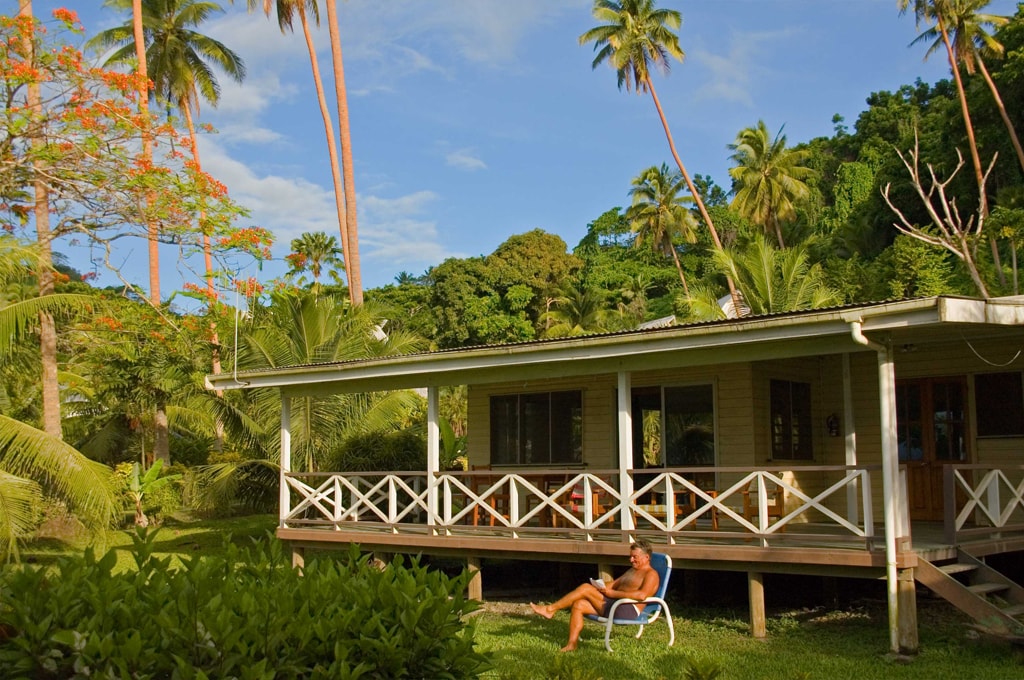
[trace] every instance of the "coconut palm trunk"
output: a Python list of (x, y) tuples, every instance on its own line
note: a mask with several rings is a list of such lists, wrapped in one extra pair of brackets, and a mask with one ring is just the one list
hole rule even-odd
[[(43, 419), (43, 430), (56, 438), (62, 438), (59, 385), (57, 375), (57, 339), (54, 317), (49, 313), (44, 312), (39, 314)], [(45, 179), (45, 164), (37, 154), (33, 161), (34, 219), (39, 250), (44, 261), (39, 273), (39, 296), (45, 296), (54, 293), (54, 284), (49, 213), (49, 189)], [(38, 82), (30, 82), (27, 88), (27, 104), (35, 120), (40, 123), (43, 115)], [(26, 61), (34, 63), (34, 48), (33, 35), (24, 36), (23, 48)], [(31, 0), (19, 0), (19, 16), (34, 17)], [(31, 133), (31, 145), (37, 149), (43, 143), (40, 137), (41, 131), (34, 129)]]
[(682, 284), (686, 297), (690, 297), (690, 293), (683, 269), (674, 245), (671, 240), (671, 238), (666, 235), (665, 242), (663, 247), (668, 250), (671, 254)]
[(304, 5), (300, 3), (297, 8), (310, 60), (318, 102), (324, 126), (330, 163), (343, 256), (346, 263), (346, 275), (348, 280), (351, 300), (352, 296), (351, 291), (355, 289), (351, 278), (349, 234), (348, 222), (345, 210), (346, 203), (344, 191), (347, 183), (343, 184), (332, 120), (327, 103), (315, 48)]
[[(725, 252), (717, 231), (702, 199), (683, 163), (677, 151), (672, 134), (652, 81), (648, 75), (644, 82), (650, 93), (655, 105), (667, 139), (671, 154), (677, 165), (697, 206), (698, 210), (708, 229), (717, 250)], [(726, 274), (726, 280), (737, 316), (741, 308), (739, 293), (732, 278)]]
[(361, 284), (361, 270), (358, 249), (357, 211), (351, 138), (340, 34), (337, 16), (336, 0), (326, 0), (332, 55), (339, 124), (339, 132), (345, 201), (345, 221), (346, 227), (342, 246), (345, 252), (346, 265), (349, 284), (349, 297), (353, 305), (362, 305), (363, 295)]
[(984, 215), (988, 214), (987, 198), (984, 188), (984, 175), (970, 114), (965, 90), (951, 42), (942, 17), (937, 16), (937, 26), (947, 53), (948, 59), (957, 89), (965, 124), (969, 147), (977, 185), (979, 189), (979, 210)]
[(1024, 171), (1024, 148), (1022, 148), (1021, 143), (998, 90), (980, 54), (975, 55), (976, 62), (982, 74), (984, 79), (990, 90), (996, 104), (1001, 117), (1007, 130), (1021, 166)]
[[(143, 25), (142, 0), (132, 0), (133, 30), (137, 63), (137, 72), (139, 79), (139, 109), (142, 127), (142, 159), (144, 165), (148, 165), (152, 157), (152, 141), (149, 126), (149, 83)], [(160, 292), (158, 227), (154, 221), (147, 219), (147, 229), (149, 268), (150, 302), (155, 307), (159, 307), (161, 300)]]

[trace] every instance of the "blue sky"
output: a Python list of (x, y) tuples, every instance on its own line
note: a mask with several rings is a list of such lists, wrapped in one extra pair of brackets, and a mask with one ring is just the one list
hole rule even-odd
[[(487, 254), (511, 235), (538, 228), (560, 235), (571, 249), (585, 233), (587, 224), (611, 207), (627, 205), (630, 180), (648, 166), (672, 161), (651, 98), (616, 90), (615, 73), (606, 66), (591, 70), (592, 48), (578, 45), (577, 36), (594, 25), (587, 0), (350, 0), (339, 3), (352, 131), (364, 287), (384, 286), (403, 270), (417, 275), (446, 258)], [(729, 145), (739, 131), (763, 119), (773, 133), (783, 126), (790, 144), (833, 133), (832, 115), (841, 114), (851, 128), (871, 92), (948, 77), (948, 67), (939, 53), (925, 63), (923, 46), (907, 47), (917, 34), (913, 17), (898, 15), (896, 0), (662, 0), (684, 16), (679, 38), (687, 58), (655, 82), (682, 158), (690, 173), (708, 175), (728, 189)], [(250, 74), (242, 86), (224, 80), (220, 107), (203, 106), (201, 119), (219, 132), (201, 138), (203, 167), (227, 185), (233, 198), (251, 210), (251, 222), (276, 233), (275, 261), (242, 273), (266, 280), (282, 274), (290, 240), (306, 230), (338, 234), (323, 132), (302, 33), (281, 35), (275, 20), (245, 12), (245, 0), (239, 0), (205, 29), (244, 57)], [(76, 9), (89, 34), (123, 21), (96, 2), (35, 0), (39, 16), (60, 5)], [(130, 278), (144, 285), (145, 244), (139, 241), (123, 254)], [(331, 72), (326, 26), (315, 34), (322, 71)], [(92, 271), (86, 254), (63, 248), (79, 270)], [(993, 14), (1013, 14), (1013, 0), (994, 0), (988, 8)], [(168, 251), (162, 260), (165, 278), (174, 276), (174, 254)], [(164, 296), (180, 282), (164, 283)]]

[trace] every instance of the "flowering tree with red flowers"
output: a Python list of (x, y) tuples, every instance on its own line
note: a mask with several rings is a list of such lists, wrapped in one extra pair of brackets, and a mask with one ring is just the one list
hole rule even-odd
[[(49, 225), (35, 234), (45, 247), (57, 238), (92, 247), (106, 265), (140, 301), (150, 298), (122, 272), (120, 263), (128, 259), (125, 245), (151, 240), (150, 225), (155, 225), (160, 243), (177, 249), (181, 267), (202, 256), (204, 234), (214, 243), (219, 272), (227, 272), (226, 259), (244, 254), (260, 259), (268, 255), (271, 237), (265, 229), (237, 226), (248, 213), (230, 198), (224, 185), (203, 171), (183, 152), (190, 145), (171, 125), (139, 110), (138, 99), (145, 90), (136, 74), (118, 72), (90, 65), (71, 41), (81, 39), (83, 31), (73, 11), (56, 10), (52, 21), (40, 22), (28, 11), (15, 16), (0, 16), (0, 229), (22, 236), (44, 219)], [(167, 312), (167, 303), (149, 302), (165, 324), (178, 328), (181, 319)], [(216, 290), (200, 293), (209, 311), (218, 311)], [(152, 155), (144, 152), (143, 137), (151, 139)], [(221, 273), (222, 291), (232, 285), (228, 277)]]

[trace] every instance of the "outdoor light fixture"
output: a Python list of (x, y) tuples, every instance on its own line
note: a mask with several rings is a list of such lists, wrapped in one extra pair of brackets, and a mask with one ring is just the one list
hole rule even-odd
[(835, 437), (839, 437), (839, 419), (835, 413), (831, 413), (826, 419), (826, 425), (829, 436)]

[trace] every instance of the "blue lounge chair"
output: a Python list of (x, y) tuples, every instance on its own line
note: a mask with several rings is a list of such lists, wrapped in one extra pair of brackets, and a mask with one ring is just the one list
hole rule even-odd
[[(612, 629), (614, 625), (639, 625), (639, 630), (635, 638), (640, 638), (646, 625), (653, 623), (663, 614), (669, 629), (669, 646), (674, 645), (674, 628), (669, 608), (664, 599), (671, 574), (672, 560), (668, 555), (660, 553), (653, 553), (651, 559), (651, 565), (659, 575), (659, 586), (654, 596), (642, 601), (629, 598), (623, 598), (615, 601), (612, 605), (608, 618), (594, 614), (585, 616), (591, 620), (606, 624), (605, 647), (608, 652), (613, 651), (610, 644)], [(635, 603), (647, 603), (636, 619), (616, 619), (615, 615), (618, 608), (623, 605), (631, 606)]]

